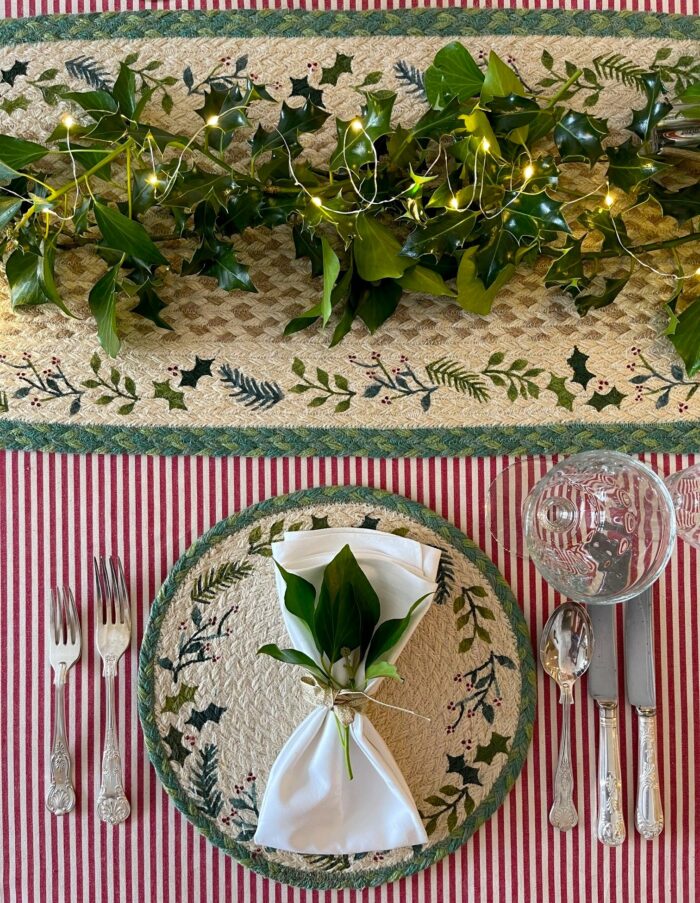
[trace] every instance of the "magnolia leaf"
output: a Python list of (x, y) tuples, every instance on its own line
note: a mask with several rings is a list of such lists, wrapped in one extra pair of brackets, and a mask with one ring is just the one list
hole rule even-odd
[(460, 100), (465, 100), (474, 96), (480, 92), (484, 79), (483, 73), (466, 48), (456, 40), (442, 48), (436, 55), (432, 64), (426, 71), (424, 78), (425, 93), (430, 104), (435, 109), (443, 108), (451, 97), (456, 97)]
[(694, 299), (677, 317), (674, 333), (669, 338), (677, 352), (684, 362), (688, 376), (693, 378), (700, 370), (700, 299)]
[(407, 238), (401, 251), (403, 256), (416, 259), (429, 254), (437, 258), (446, 253), (453, 253), (460, 249), (473, 230), (476, 220), (476, 214), (472, 212), (462, 213), (448, 211), (443, 214), (433, 217), (423, 226), (418, 226)]
[(477, 274), (477, 265), (475, 260), (476, 248), (472, 247), (463, 254), (460, 263), (457, 276), (457, 289), (458, 293), (457, 302), (463, 309), (484, 316), (490, 313), (493, 302), (499, 291), (513, 277), (516, 267), (512, 264), (505, 264), (487, 289)]
[(321, 316), (324, 327), (329, 320), (332, 310), (332, 293), (336, 283), (340, 270), (340, 264), (339, 259), (335, 252), (324, 236), (321, 240), (323, 259), (323, 292), (321, 306)]
[(584, 315), (589, 311), (593, 309), (598, 309), (607, 306), (612, 303), (625, 286), (629, 279), (629, 274), (619, 278), (604, 277), (604, 287), (600, 292), (596, 294), (592, 292), (586, 294), (582, 293), (577, 296), (575, 300), (576, 308), (580, 315)]
[(608, 134), (607, 121), (576, 111), (570, 110), (560, 118), (555, 127), (553, 137), (563, 161), (583, 161), (594, 164), (604, 152), (602, 141)]
[(292, 649), (280, 649), (276, 644), (267, 644), (258, 649), (257, 654), (262, 654), (267, 655), (281, 662), (299, 666), (304, 668), (310, 672), (323, 683), (327, 683), (327, 677), (317, 663), (308, 655), (298, 650)]
[(322, 76), (319, 84), (327, 84), (336, 85), (341, 74), (352, 73), (352, 63), (353, 57), (342, 53), (336, 53), (336, 58), (332, 67), (322, 67)]
[(481, 103), (488, 103), (495, 97), (506, 97), (510, 95), (523, 95), (528, 93), (527, 89), (513, 69), (509, 66), (492, 50), (490, 53), (487, 67), (480, 93)]
[(97, 322), (99, 341), (106, 352), (113, 358), (117, 356), (121, 344), (117, 332), (116, 312), (117, 280), (121, 266), (117, 265), (107, 271), (91, 289), (88, 299), (90, 309)]
[(366, 665), (370, 665), (381, 660), (384, 656), (389, 655), (401, 640), (409, 626), (415, 609), (430, 595), (426, 594), (414, 602), (410, 607), (406, 615), (402, 618), (390, 619), (385, 621), (378, 626), (372, 637), (366, 657)]
[(356, 218), (356, 237), (353, 243), (353, 253), (357, 271), (361, 278), (367, 282), (378, 281), (382, 279), (400, 277), (411, 264), (410, 259), (400, 256), (402, 248), (394, 234), (389, 228), (383, 225), (374, 217), (361, 213)]
[(629, 193), (636, 191), (643, 184), (670, 167), (660, 161), (641, 155), (639, 146), (634, 143), (633, 139), (629, 138), (625, 143), (616, 147), (607, 147), (608, 167), (608, 177), (610, 184)]
[(376, 678), (387, 677), (392, 679), (401, 680), (400, 675), (395, 665), (386, 661), (378, 661), (366, 668), (365, 675), (367, 682)]
[(438, 273), (426, 267), (418, 265), (411, 267), (405, 271), (402, 277), (397, 281), (403, 290), (436, 296), (457, 297), (457, 293), (449, 287), (442, 276)]
[(168, 265), (168, 261), (160, 252), (142, 225), (114, 209), (103, 204), (96, 200), (93, 207), (96, 220), (103, 238), (103, 242), (106, 247), (123, 252), (146, 263), (157, 265)]
[(641, 81), (647, 100), (645, 107), (640, 110), (633, 110), (633, 117), (628, 129), (634, 133), (643, 141), (647, 141), (650, 137), (653, 129), (672, 108), (671, 104), (661, 98), (664, 88), (660, 73), (656, 71), (646, 73), (640, 77), (639, 81)]
[(313, 585), (298, 575), (288, 571), (275, 561), (277, 569), (285, 582), (285, 589), (284, 604), (289, 612), (300, 619), (308, 628), (317, 647), (321, 651), (316, 638), (314, 624), (314, 615), (316, 592)]

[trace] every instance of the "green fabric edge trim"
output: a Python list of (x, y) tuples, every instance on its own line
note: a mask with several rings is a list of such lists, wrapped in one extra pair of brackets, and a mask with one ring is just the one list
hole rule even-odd
[(348, 12), (344, 11), (266, 10), (106, 12), (81, 15), (42, 16), (30, 19), (5, 20), (0, 23), (0, 42), (7, 43), (71, 40), (122, 39), (177, 37), (227, 36), (244, 38), (262, 36), (299, 37), (321, 35), (329, 37), (413, 35), (457, 35), (461, 36), (529, 34), (587, 36), (652, 37), (666, 39), (700, 39), (700, 21), (697, 17), (656, 13), (624, 11), (459, 9), (422, 9)]
[[(421, 504), (387, 492), (363, 487), (323, 487), (303, 490), (257, 503), (219, 522), (194, 542), (175, 564), (154, 600), (139, 656), (138, 710), (149, 756), (163, 785), (177, 807), (211, 842), (236, 858), (240, 864), (280, 882), (318, 890), (375, 886), (402, 878), (428, 867), (459, 848), (500, 806), (523, 768), (532, 738), (536, 703), (536, 671), (528, 627), (509, 585), (489, 558), (457, 528)], [(170, 765), (154, 718), (155, 657), (163, 618), (175, 593), (204, 555), (231, 534), (239, 531), (270, 515), (329, 502), (337, 504), (359, 503), (382, 507), (411, 518), (430, 528), (469, 559), (490, 583), (514, 631), (521, 668), (522, 690), (520, 712), (507, 763), (488, 795), (461, 826), (461, 830), (400, 867), (386, 867), (373, 871), (371, 875), (322, 873), (317, 880), (307, 872), (254, 859), (246, 848), (223, 835), (189, 800), (178, 795), (180, 784)]]
[(0, 420), (0, 447), (9, 450), (38, 450), (62, 453), (115, 453), (160, 455), (260, 456), (350, 456), (388, 457), (479, 456), (539, 454), (570, 454), (585, 450), (610, 448), (627, 453), (660, 452), (679, 454), (697, 453), (700, 448), (700, 421), (659, 424), (617, 423), (577, 423), (516, 426), (373, 429), (369, 428), (258, 427), (254, 428), (86, 426), (57, 423), (34, 424), (10, 420)]

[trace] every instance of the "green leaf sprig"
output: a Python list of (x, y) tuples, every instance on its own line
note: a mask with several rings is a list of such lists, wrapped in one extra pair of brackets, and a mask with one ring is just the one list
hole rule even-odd
[[(599, 58), (587, 69), (542, 53), (543, 79), (527, 86), (515, 70), (492, 51), (485, 65), (478, 65), (465, 46), (455, 41), (440, 49), (424, 74), (403, 62), (396, 71), (415, 96), (415, 117), (404, 123), (394, 120), (395, 93), (380, 87), (382, 73), (372, 73), (355, 87), (360, 107), (350, 119), (330, 118), (324, 86), (350, 83), (353, 58), (340, 53), (315, 86), (307, 76), (291, 79), (291, 96), (280, 103), (276, 128), (261, 125), (260, 108), (277, 102), (265, 86), (246, 74), (247, 57), (240, 57), (233, 72), (218, 65), (199, 83), (188, 66), (181, 78), (190, 96), (201, 99), (199, 127), (188, 135), (170, 131), (157, 123), (158, 106), (170, 118), (175, 103), (169, 89), (180, 79), (159, 73), (159, 61), (140, 65), (134, 53), (121, 62), (113, 84), (104, 70), (92, 74), (88, 91), (62, 85), (54, 68), (33, 79), (24, 66), (18, 73), (50, 108), (62, 103), (66, 111), (44, 143), (0, 134), (0, 245), (14, 308), (52, 303), (68, 312), (55, 275), (65, 251), (77, 247), (91, 249), (106, 265), (87, 298), (102, 345), (112, 357), (119, 352), (119, 312), (121, 305), (165, 329), (163, 286), (167, 274), (213, 278), (226, 291), (256, 292), (251, 271), (238, 257), (248, 231), (257, 227), (291, 228), (298, 257), (307, 257), (318, 283), (318, 302), (287, 324), (287, 334), (333, 320), (330, 345), (340, 342), (358, 319), (373, 333), (393, 314), (402, 298), (413, 293), (451, 299), (469, 313), (488, 315), (499, 292), (524, 268), (547, 262), (544, 285), (568, 293), (579, 315), (614, 302), (636, 269), (647, 266), (675, 280), (668, 335), (691, 375), (700, 370), (700, 304), (694, 262), (687, 270), (677, 249), (700, 243), (700, 183), (693, 160), (659, 156), (653, 129), (679, 103), (695, 117), (700, 109), (700, 68), (694, 59), (661, 47), (646, 68), (617, 54)], [(641, 94), (640, 104), (630, 112), (624, 141), (611, 135), (607, 120), (589, 112), (605, 106), (608, 82), (621, 83)], [(634, 237), (635, 218), (661, 214), (676, 221), (672, 237), (646, 243)], [(323, 129), (333, 129), (336, 142), (325, 164), (309, 158), (304, 145)], [(164, 243), (185, 243), (183, 262), (175, 268), (164, 248)], [(73, 60), (67, 70), (76, 79), (84, 76)]]
[[(421, 597), (412, 604), (404, 617), (381, 622), (380, 600), (347, 544), (326, 566), (318, 596), (312, 584), (274, 562), (285, 582), (284, 604), (287, 610), (303, 624), (318, 654), (318, 661), (300, 650), (289, 648), (281, 649), (275, 644), (264, 645), (257, 651), (281, 662), (301, 667), (310, 674), (316, 685), (336, 693), (364, 694), (368, 683), (375, 678), (386, 677), (401, 680), (397, 667), (386, 659), (408, 629), (414, 610), (427, 596)], [(334, 712), (349, 778), (353, 778), (349, 746), (349, 724), (343, 724), (334, 708)], [(358, 680), (360, 664), (364, 664), (364, 680)]]

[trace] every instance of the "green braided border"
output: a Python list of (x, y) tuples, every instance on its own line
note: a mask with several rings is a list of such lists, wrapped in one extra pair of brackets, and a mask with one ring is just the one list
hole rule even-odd
[[(241, 864), (277, 881), (311, 889), (358, 888), (377, 885), (396, 880), (426, 868), (460, 847), (501, 805), (523, 767), (532, 738), (536, 699), (536, 674), (528, 627), (509, 586), (493, 563), (459, 530), (434, 512), (415, 502), (387, 492), (363, 487), (324, 487), (305, 490), (263, 501), (219, 522), (195, 542), (176, 563), (154, 600), (140, 652), (138, 691), (139, 714), (150, 758), (162, 783), (176, 806), (211, 842), (236, 858)], [(155, 692), (154, 669), (161, 626), (168, 607), (178, 589), (205, 554), (231, 535), (270, 515), (329, 502), (340, 504), (359, 503), (382, 507), (413, 519), (433, 530), (446, 542), (468, 558), (491, 585), (513, 629), (520, 661), (522, 686), (520, 712), (507, 763), (487, 796), (462, 825), (458, 833), (415, 855), (412, 860), (397, 867), (386, 867), (367, 873), (311, 873), (251, 857), (249, 850), (224, 835), (181, 791), (180, 783), (172, 769), (155, 721)]]
[(387, 457), (481, 456), (539, 454), (569, 454), (592, 449), (612, 448), (626, 453), (661, 452), (676, 454), (696, 453), (700, 447), (700, 421), (653, 424), (623, 423), (608, 424), (570, 423), (520, 426), (401, 428), (384, 429), (364, 428), (265, 427), (245, 428), (204, 427), (134, 427), (111, 425), (72, 425), (68, 423), (30, 423), (0, 418), (0, 447), (9, 450), (39, 450), (63, 453), (115, 453), (160, 455), (312, 456), (317, 455)]
[[(671, 453), (691, 453), (700, 448), (700, 422), (657, 424), (586, 424), (576, 423), (523, 426), (464, 427), (400, 429), (284, 427), (264, 428), (75, 426), (69, 423), (39, 424), (1, 418), (0, 445), (8, 449), (37, 449), (62, 452), (235, 455), (328, 455), (413, 456), (571, 453), (591, 448), (611, 447), (630, 453), (661, 450)], [(151, 11), (54, 16), (0, 21), (0, 43), (7, 45), (48, 41), (220, 36), (247, 38), (260, 36), (295, 37), (321, 35), (325, 37), (419, 35), (453, 36), (531, 34), (548, 35), (646, 37), (675, 40), (700, 40), (700, 17), (631, 12), (471, 9), (450, 8), (355, 12), (321, 12), (266, 10), (215, 11)]]

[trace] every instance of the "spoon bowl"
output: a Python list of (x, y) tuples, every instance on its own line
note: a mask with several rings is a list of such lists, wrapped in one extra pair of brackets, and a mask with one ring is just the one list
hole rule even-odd
[(544, 671), (556, 682), (560, 689), (560, 702), (563, 706), (561, 735), (558, 761), (554, 781), (554, 800), (549, 815), (550, 823), (560, 830), (569, 830), (577, 824), (578, 816), (573, 800), (574, 784), (570, 745), (570, 708), (573, 703), (573, 690), (575, 682), (586, 672), (592, 659), (594, 638), (590, 618), (584, 607), (574, 601), (567, 601), (556, 609), (545, 624), (540, 643), (540, 657)]

